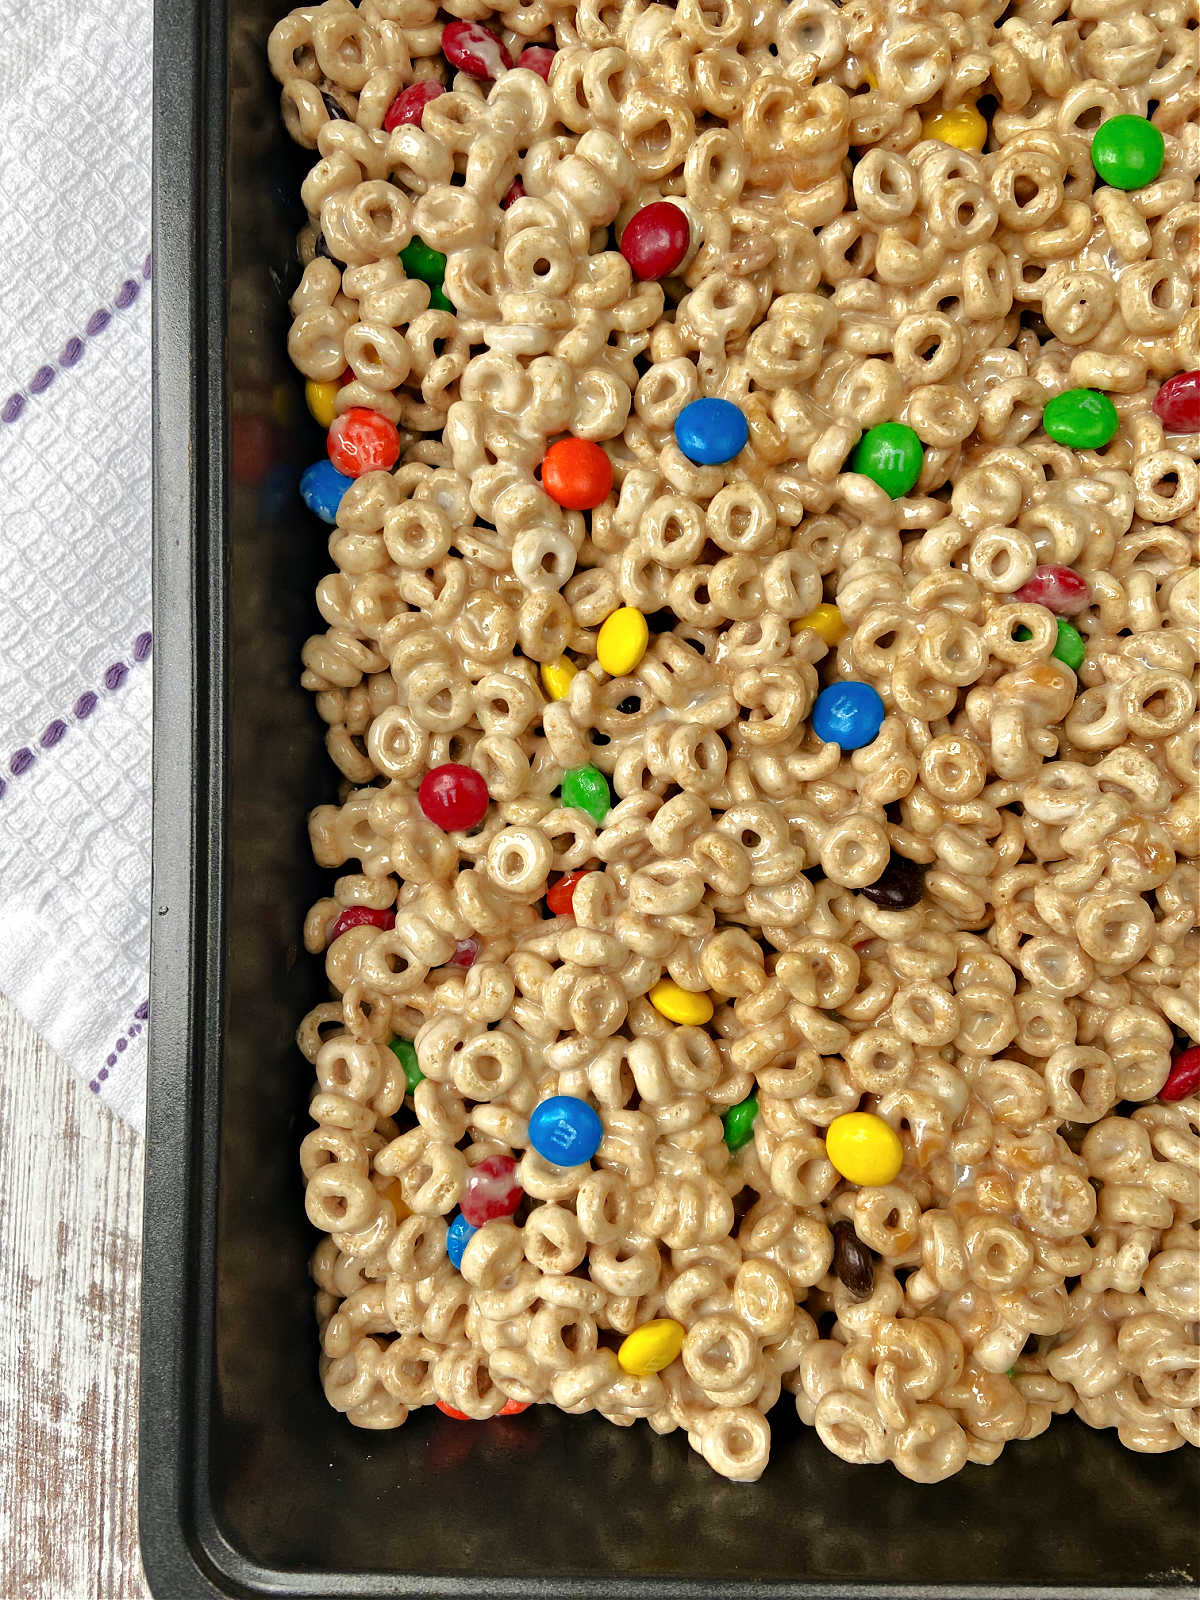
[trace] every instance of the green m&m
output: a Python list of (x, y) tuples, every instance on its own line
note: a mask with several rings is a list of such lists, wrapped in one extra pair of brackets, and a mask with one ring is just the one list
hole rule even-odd
[(427, 246), (419, 236), (414, 236), (410, 242), (400, 253), (400, 259), (409, 277), (426, 283), (430, 288), (430, 308), (453, 313), (456, 309), (444, 292), (444, 276), (447, 256)]
[(724, 1141), (731, 1152), (735, 1152), (748, 1143), (753, 1135), (753, 1129), (759, 1108), (756, 1096), (752, 1095), (728, 1109), (723, 1116)]
[(847, 464), (849, 471), (866, 476), (884, 489), (891, 498), (896, 499), (909, 493), (918, 481), (923, 465), (924, 453), (920, 440), (913, 429), (902, 423), (888, 422), (869, 428), (854, 448)]
[[(1051, 657), (1062, 662), (1077, 673), (1085, 658), (1086, 649), (1083, 637), (1073, 626), (1059, 617), (1056, 621), (1057, 629), (1057, 641)], [(1018, 640), (1026, 640), (1032, 637), (1031, 630), (1022, 626), (1017, 629), (1014, 636)]]
[(1098, 177), (1109, 185), (1126, 191), (1138, 189), (1152, 183), (1159, 175), (1163, 167), (1165, 150), (1163, 135), (1151, 122), (1141, 117), (1126, 114), (1113, 117), (1102, 123), (1093, 138), (1091, 146), (1091, 159)]
[(1112, 399), (1097, 390), (1078, 388), (1068, 390), (1049, 401), (1043, 411), (1043, 429), (1050, 438), (1073, 449), (1098, 449), (1108, 444), (1118, 429), (1118, 415)]
[(425, 1077), (419, 1066), (415, 1047), (410, 1040), (397, 1036), (389, 1042), (389, 1047), (400, 1063), (404, 1071), (408, 1092), (414, 1092), (417, 1086)]
[(400, 260), (409, 276), (440, 289), (444, 276), (446, 264), (446, 256), (428, 246), (415, 235), (410, 242), (400, 253)]
[(600, 826), (603, 822), (613, 802), (607, 778), (594, 765), (585, 765), (569, 769), (564, 774), (561, 787), (562, 805), (583, 810)]

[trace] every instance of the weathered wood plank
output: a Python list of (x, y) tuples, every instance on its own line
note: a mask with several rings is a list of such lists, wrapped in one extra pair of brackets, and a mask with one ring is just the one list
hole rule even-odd
[(136, 1481), (137, 1352), (142, 1140), (107, 1111), (0, 998), (0, 1172), (4, 1173), (5, 1197), (0, 1223), (0, 1594), (10, 1600), (139, 1600), (148, 1594), (137, 1550)]

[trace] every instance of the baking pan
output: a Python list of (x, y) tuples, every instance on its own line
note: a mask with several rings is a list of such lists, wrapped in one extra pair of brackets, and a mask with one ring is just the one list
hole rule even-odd
[(1195, 1452), (1140, 1457), (1071, 1420), (937, 1487), (917, 1487), (886, 1466), (854, 1469), (830, 1455), (778, 1405), (772, 1466), (753, 1488), (720, 1480), (675, 1437), (542, 1409), (469, 1427), (429, 1410), (389, 1434), (357, 1431), (328, 1407), (319, 1389), (297, 1150), (312, 1072), (292, 1044), (296, 1021), (322, 992), (321, 966), (297, 952), (300, 921), (319, 888), (305, 839), (304, 812), (334, 792), (316, 715), (297, 685), (299, 646), (316, 621), (312, 590), (326, 563), (326, 536), (295, 498), (296, 471), (321, 450), (284, 350), (304, 154), (288, 147), (264, 61), (265, 38), (285, 0), (160, 0), (155, 35), (155, 589), (154, 924), (143, 1307), (140, 1513), (143, 1559), (157, 1597), (284, 1595), (634, 1597), (1043, 1596), (1164, 1594), (1196, 1584), (1200, 1463)]

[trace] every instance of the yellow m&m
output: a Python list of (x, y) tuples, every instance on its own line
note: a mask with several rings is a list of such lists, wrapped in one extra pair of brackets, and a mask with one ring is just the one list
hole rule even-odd
[(937, 113), (925, 119), (922, 125), (922, 133), (924, 138), (941, 142), (962, 150), (981, 151), (987, 139), (988, 127), (986, 120), (974, 106), (965, 105)]
[(708, 994), (687, 991), (670, 979), (661, 979), (649, 992), (648, 997), (656, 1010), (670, 1021), (683, 1025), (700, 1026), (710, 1021), (714, 1013), (714, 1006)]
[(382, 1191), (385, 1198), (391, 1202), (398, 1222), (405, 1220), (412, 1213), (404, 1198), (403, 1186), (399, 1180), (394, 1180)]
[(899, 1136), (883, 1119), (871, 1113), (853, 1112), (836, 1117), (826, 1131), (826, 1155), (842, 1177), (855, 1184), (866, 1187), (882, 1186), (891, 1183), (901, 1171), (904, 1157), (903, 1147)]
[(604, 671), (612, 676), (622, 676), (632, 671), (642, 661), (649, 639), (649, 629), (646, 619), (641, 612), (632, 607), (622, 607), (610, 615), (601, 626), (597, 639), (597, 658)]
[(571, 683), (578, 671), (571, 662), (564, 657), (552, 663), (543, 663), (539, 669), (543, 685), (547, 694), (552, 701), (558, 701), (567, 697)]
[(335, 419), (334, 401), (342, 386), (337, 382), (320, 382), (310, 379), (305, 386), (305, 395), (308, 408), (315, 421), (323, 427), (328, 428)]
[(635, 1376), (647, 1376), (660, 1372), (679, 1357), (686, 1331), (679, 1322), (672, 1319), (655, 1319), (637, 1328), (624, 1339), (617, 1352), (618, 1363), (625, 1372)]
[(823, 603), (806, 616), (793, 622), (792, 629), (794, 633), (806, 628), (812, 629), (832, 648), (844, 638), (848, 630), (839, 610), (835, 605)]

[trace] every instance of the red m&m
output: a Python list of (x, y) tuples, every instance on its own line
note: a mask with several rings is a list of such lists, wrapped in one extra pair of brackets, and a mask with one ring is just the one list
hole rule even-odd
[(595, 869), (584, 867), (569, 872), (559, 879), (549, 890), (546, 896), (546, 903), (549, 910), (556, 915), (573, 915), (573, 899), (576, 886), (582, 878)]
[(568, 437), (555, 442), (547, 451), (541, 466), (542, 483), (548, 495), (563, 508), (574, 510), (590, 510), (600, 505), (611, 490), (613, 481), (612, 463), (606, 453), (597, 443)]
[(460, 1203), (461, 1213), (470, 1225), (477, 1228), (492, 1220), (510, 1216), (517, 1210), (524, 1192), (516, 1178), (517, 1164), (511, 1156), (495, 1155), (486, 1158), (471, 1169)]
[(1175, 375), (1160, 387), (1152, 404), (1153, 410), (1167, 431), (1177, 433), (1200, 432), (1200, 369)]
[(453, 954), (449, 959), (448, 964), (463, 969), (468, 969), (473, 966), (478, 956), (480, 948), (479, 941), (473, 937), (457, 941)]
[(360, 926), (373, 926), (382, 930), (389, 930), (395, 925), (395, 911), (391, 909), (382, 910), (364, 906), (352, 906), (342, 910), (330, 927), (327, 940), (331, 944), (349, 929)]
[(512, 58), (500, 39), (490, 29), (475, 21), (456, 20), (444, 26), (441, 42), (442, 51), (449, 63), (457, 69), (479, 79), (494, 79), (513, 66)]
[(533, 45), (524, 49), (516, 62), (516, 67), (531, 70), (548, 82), (551, 66), (557, 53), (554, 48), (543, 45)]
[(426, 106), (434, 99), (446, 92), (443, 85), (431, 80), (421, 80), (410, 85), (393, 100), (384, 118), (383, 127), (389, 132), (402, 125), (421, 127)]
[(1176, 1057), (1159, 1096), (1160, 1100), (1172, 1102), (1184, 1099), (1200, 1091), (1200, 1046), (1193, 1046)]
[(380, 413), (361, 407), (352, 407), (334, 420), (327, 435), (327, 449), (329, 458), (336, 469), (352, 479), (372, 471), (390, 471), (398, 459), (401, 448), (399, 433), (394, 424)]
[(435, 1403), (436, 1408), (448, 1417), (454, 1420), (465, 1421), (473, 1420), (467, 1414), (457, 1409), (440, 1400), (436, 1400)]
[[(473, 1420), (465, 1413), (438, 1399), (435, 1403), (437, 1409), (452, 1420), (468, 1421)], [(503, 1416), (514, 1416), (520, 1414), (529, 1408), (528, 1404), (509, 1399), (496, 1415)]]
[(1091, 598), (1089, 586), (1084, 579), (1071, 569), (1063, 566), (1044, 566), (1037, 568), (1032, 578), (1012, 595), (1013, 601), (1042, 605), (1058, 615), (1074, 615), (1088, 607)]
[(502, 209), (506, 209), (518, 199), (524, 197), (526, 193), (522, 180), (518, 177), (513, 180), (500, 203)]
[(690, 227), (687, 217), (678, 206), (666, 201), (658, 201), (644, 207), (633, 215), (621, 236), (620, 250), (638, 279), (646, 281), (658, 280), (673, 273), (684, 260), (690, 246)]
[(473, 769), (456, 763), (447, 763), (428, 772), (422, 780), (418, 792), (418, 803), (427, 819), (446, 831), (459, 831), (473, 827), (482, 820), (487, 811), (490, 797), (482, 776)]

